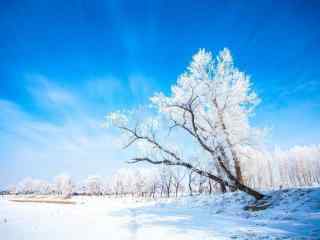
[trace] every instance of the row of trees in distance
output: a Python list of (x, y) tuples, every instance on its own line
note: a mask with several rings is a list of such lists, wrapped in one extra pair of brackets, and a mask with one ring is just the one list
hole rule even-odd
[[(159, 167), (147, 168), (136, 167), (124, 168), (119, 170), (109, 178), (104, 178), (97, 175), (92, 175), (80, 182), (75, 182), (69, 175), (60, 175), (54, 178), (52, 182), (27, 177), (14, 186), (10, 187), (9, 191), (13, 194), (42, 194), (68, 196), (75, 195), (105, 195), (117, 197), (127, 196), (134, 197), (159, 198), (164, 197), (175, 197), (183, 195), (187, 195), (208, 194), (222, 191), (217, 183), (208, 178), (202, 176), (184, 168), (163, 165)], [(242, 166), (243, 172), (244, 182), (253, 188), (262, 189), (272, 189), (318, 185), (320, 184), (320, 146), (298, 146), (285, 150), (278, 149), (268, 152), (249, 152), (251, 157), (246, 160)]]

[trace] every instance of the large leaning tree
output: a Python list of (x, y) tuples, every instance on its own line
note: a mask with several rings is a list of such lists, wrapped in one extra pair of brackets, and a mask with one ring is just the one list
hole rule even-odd
[[(184, 167), (196, 173), (206, 177), (218, 183), (224, 193), (227, 189), (244, 191), (256, 199), (262, 199), (264, 195), (246, 185), (243, 180), (243, 175), (241, 167), (241, 148), (255, 144), (259, 131), (250, 125), (249, 118), (259, 101), (258, 97), (251, 88), (249, 77), (234, 66), (232, 57), (228, 49), (223, 49), (215, 59), (210, 52), (201, 49), (194, 57), (186, 72), (179, 77), (177, 83), (173, 86), (169, 95), (159, 93), (151, 98), (151, 105), (157, 112), (157, 118), (146, 117), (142, 114), (135, 117), (135, 121), (129, 117), (132, 113), (114, 112), (108, 115), (108, 121), (121, 130), (126, 137), (125, 147), (134, 146), (138, 147), (137, 156), (132, 159), (130, 163), (144, 162)], [(201, 150), (196, 159), (206, 158), (212, 167), (203, 169), (185, 156), (183, 147), (179, 147), (163, 138), (163, 127), (159, 128), (159, 119), (166, 122), (165, 126), (169, 132), (176, 131), (184, 134), (182, 140), (188, 138)]]

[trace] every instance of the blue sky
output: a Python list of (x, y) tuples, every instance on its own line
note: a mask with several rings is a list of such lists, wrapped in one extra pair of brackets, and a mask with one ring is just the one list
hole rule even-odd
[(215, 53), (226, 46), (231, 50), (237, 66), (251, 76), (255, 89), (263, 100), (253, 121), (254, 125), (273, 129), (266, 142), (271, 146), (291, 147), (296, 144), (320, 144), (320, 60), (320, 1), (314, 1), (131, 1), (59, 1), (13, 0), (1, 1), (0, 14), (0, 186), (15, 182), (24, 176), (50, 178), (64, 171), (79, 178), (94, 173), (107, 175), (122, 165), (128, 154), (117, 151), (114, 133), (100, 128), (104, 115), (109, 111), (145, 104), (155, 91), (169, 92), (171, 86), (189, 63), (192, 55), (200, 48), (205, 48)]

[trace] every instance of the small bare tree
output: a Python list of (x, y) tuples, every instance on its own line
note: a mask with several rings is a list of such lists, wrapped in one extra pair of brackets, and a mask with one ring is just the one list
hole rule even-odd
[(175, 167), (173, 168), (172, 169), (173, 184), (175, 191), (175, 196), (177, 199), (179, 192), (183, 186), (182, 187), (182, 183), (185, 177), (186, 173), (187, 172), (183, 169), (179, 167)]

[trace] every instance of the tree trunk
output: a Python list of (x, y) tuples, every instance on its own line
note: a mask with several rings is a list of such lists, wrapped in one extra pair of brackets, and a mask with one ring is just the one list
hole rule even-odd
[(239, 182), (243, 184), (244, 183), (241, 169), (240, 162), (238, 158), (235, 153), (233, 155), (235, 159), (234, 158), (235, 169), (236, 177)]
[(179, 184), (176, 185), (175, 194), (176, 199), (178, 197), (179, 185)]
[(192, 172), (189, 173), (188, 183), (190, 196), (194, 195), (193, 194), (192, 183)]
[(202, 194), (202, 184), (201, 177), (200, 177), (198, 189), (198, 193), (201, 194)]
[(223, 113), (220, 109), (218, 103), (216, 99), (215, 98), (213, 102), (218, 111), (218, 117), (222, 128), (224, 132), (226, 137), (226, 141), (231, 151), (231, 154), (234, 162), (235, 170), (236, 177), (238, 181), (242, 184), (243, 184), (243, 179), (241, 169), (240, 161), (236, 152), (234, 149), (230, 140), (230, 137), (228, 133), (227, 128), (225, 124)]
[(188, 185), (189, 185), (189, 191), (191, 197), (193, 195), (193, 191), (190, 181)]
[(220, 187), (220, 191), (223, 193), (226, 193), (227, 192), (226, 185), (223, 183), (219, 183)]
[(167, 189), (167, 197), (169, 198), (170, 197), (171, 183), (168, 184), (170, 185), (167, 185), (166, 189), (167, 187), (166, 191)]
[[(250, 195), (254, 197), (257, 200), (263, 199), (264, 195), (253, 189), (247, 186), (242, 183), (225, 167), (224, 163), (221, 158), (222, 157), (218, 157), (218, 162), (221, 168), (223, 169), (227, 176), (234, 184), (230, 184), (229, 186), (234, 187), (238, 190), (245, 192)], [(221, 152), (224, 157), (226, 157), (224, 153), (224, 151)]]

